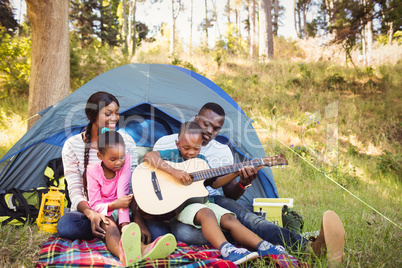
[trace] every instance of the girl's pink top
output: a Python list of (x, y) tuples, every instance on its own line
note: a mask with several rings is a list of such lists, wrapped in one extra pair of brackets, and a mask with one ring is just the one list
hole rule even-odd
[[(100, 162), (88, 167), (87, 174), (87, 183), (89, 204), (92, 209), (102, 214), (109, 216), (111, 215), (113, 211), (108, 211), (108, 205), (112, 202), (119, 198), (129, 194), (129, 190), (131, 175), (131, 162), (132, 160), (130, 154), (125, 154), (125, 162), (121, 169), (118, 171), (113, 179), (106, 179), (103, 169)], [(118, 208), (119, 216), (119, 224), (126, 222), (130, 222), (129, 215), (129, 208)]]

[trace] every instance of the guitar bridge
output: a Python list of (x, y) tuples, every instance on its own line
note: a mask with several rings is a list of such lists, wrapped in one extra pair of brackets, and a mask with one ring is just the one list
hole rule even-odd
[(161, 190), (159, 185), (158, 178), (156, 176), (155, 172), (152, 172), (151, 174), (151, 178), (154, 189), (154, 191), (159, 200), (163, 200), (162, 193), (161, 195)]

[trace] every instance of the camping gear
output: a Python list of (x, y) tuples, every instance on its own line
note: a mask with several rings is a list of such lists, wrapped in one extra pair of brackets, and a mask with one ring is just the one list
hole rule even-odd
[[(234, 100), (218, 86), (206, 78), (192, 71), (180, 67), (160, 64), (130, 64), (115, 68), (98, 76), (62, 100), (40, 112), (41, 117), (12, 148), (0, 159), (0, 189), (8, 189), (15, 188), (24, 190), (47, 185), (44, 170), (51, 159), (61, 157), (62, 148), (67, 138), (82, 132), (89, 121), (85, 115), (85, 106), (89, 96), (98, 91), (106, 91), (116, 96), (120, 103), (120, 119), (117, 127), (123, 128), (132, 136), (138, 147), (138, 151), (146, 151), (151, 149), (156, 141), (162, 136), (178, 132), (181, 123), (191, 120), (205, 103), (213, 101), (219, 104), (224, 108), (226, 115), (226, 120), (216, 140), (229, 146), (233, 152), (235, 163), (266, 156), (264, 150), (252, 125), (252, 120), (248, 118)], [(252, 211), (253, 197), (278, 197), (273, 175), (268, 166), (258, 171), (258, 177), (253, 184), (238, 201)]]
[(254, 212), (258, 212), (262, 211), (266, 212), (266, 220), (272, 222), (277, 225), (281, 227), (283, 227), (282, 215), (282, 209), (285, 204), (288, 208), (293, 208), (293, 198), (255, 198), (253, 204), (253, 210)]
[(48, 191), (46, 188), (34, 189), (23, 191), (13, 188), (9, 190), (2, 190), (0, 193), (0, 225), (8, 224), (13, 225), (23, 225), (27, 223), (33, 223), (37, 218), (39, 211), (42, 195)]
[(282, 217), (283, 227), (294, 232), (294, 233), (301, 234), (303, 229), (304, 223), (304, 221), (301, 215), (295, 211), (294, 210), (293, 208), (289, 207), (285, 204), (282, 209)]
[(58, 188), (51, 186), (46, 194), (42, 194), (42, 199), (37, 221), (37, 224), (40, 228), (39, 232), (43, 231), (51, 233), (57, 233), (57, 223), (60, 218), (64, 215), (64, 202), (65, 196), (60, 192)]
[(177, 163), (165, 161), (171, 166), (177, 169), (186, 171), (192, 178), (193, 182), (189, 185), (178, 184), (176, 179), (164, 171), (156, 169), (147, 163), (143, 163), (136, 167), (132, 175), (132, 187), (135, 198), (141, 212), (146, 219), (155, 220), (166, 220), (171, 218), (180, 213), (183, 208), (189, 204), (194, 203), (205, 203), (208, 199), (209, 193), (204, 184), (204, 180), (213, 178), (236, 172), (244, 166), (252, 166), (257, 167), (267, 165), (265, 166), (287, 165), (288, 163), (284, 155), (271, 156), (216, 168), (209, 168), (208, 163), (204, 160), (199, 158), (195, 158), (182, 162)]

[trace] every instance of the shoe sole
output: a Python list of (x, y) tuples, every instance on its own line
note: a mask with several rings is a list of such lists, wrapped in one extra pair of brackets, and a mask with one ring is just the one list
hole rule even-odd
[(233, 262), (235, 265), (238, 265), (255, 259), (259, 257), (259, 254), (257, 252), (253, 252), (253, 253), (246, 255), (242, 258)]
[(121, 244), (125, 257), (126, 264), (127, 266), (131, 266), (135, 264), (137, 262), (141, 260), (141, 234), (140, 227), (135, 223), (130, 223), (126, 228), (122, 234), (121, 239)]
[(337, 214), (333, 211), (328, 211), (324, 212), (323, 219), (323, 225), (324, 237), (327, 250), (328, 254), (328, 267), (335, 266), (343, 262), (344, 257), (345, 231), (342, 222)]
[(142, 257), (142, 260), (148, 260), (161, 259), (165, 258), (171, 254), (176, 250), (177, 244), (175, 237), (171, 234), (170, 233), (165, 235), (158, 238), (155, 242), (152, 249)]

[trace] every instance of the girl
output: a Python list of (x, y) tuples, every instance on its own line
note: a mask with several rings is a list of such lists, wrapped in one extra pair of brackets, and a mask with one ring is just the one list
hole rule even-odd
[[(105, 239), (106, 230), (100, 225), (103, 223), (103, 227), (108, 226), (110, 222), (104, 215), (90, 208), (87, 197), (84, 193), (87, 185), (86, 178), (86, 170), (92, 165), (100, 161), (97, 156), (98, 150), (98, 129), (105, 127), (114, 131), (119, 120), (119, 103), (115, 96), (106, 92), (95, 92), (88, 100), (85, 109), (85, 113), (89, 121), (84, 133), (78, 134), (67, 139), (63, 147), (62, 156), (65, 176), (71, 201), (71, 211), (65, 214), (59, 221), (57, 225), (59, 236), (72, 240), (79, 239), (90, 240), (96, 237), (101, 239)], [(137, 156), (136, 145), (132, 138), (128, 135), (121, 133), (125, 144), (125, 150), (131, 157), (131, 173), (137, 164)], [(140, 228), (136, 233), (136, 238), (138, 234), (143, 242), (150, 242), (151, 236), (143, 221), (133, 207), (133, 218)], [(151, 254), (152, 258), (159, 257)]]
[[(117, 132), (111, 131), (107, 128), (103, 128), (98, 136), (98, 151), (97, 156), (101, 161), (89, 167), (87, 171), (87, 188), (83, 189), (87, 192), (89, 204), (92, 209), (106, 216), (110, 224), (101, 223), (101, 227), (106, 231), (105, 237), (107, 247), (110, 252), (121, 260), (125, 265), (136, 260), (141, 259), (141, 250), (140, 243), (131, 240), (136, 238), (130, 236), (130, 233), (138, 231), (138, 226), (134, 223), (130, 225), (129, 212), (129, 207), (133, 200), (132, 195), (128, 195), (131, 175), (130, 167), (131, 165), (131, 156), (125, 153), (125, 147), (123, 137)], [(168, 235), (163, 238), (164, 244), (169, 243), (169, 245), (165, 246), (166, 256), (173, 252), (176, 246), (174, 236)], [(143, 252), (149, 251), (149, 249), (152, 245), (146, 246), (142, 244)], [(124, 234), (120, 239), (120, 229)], [(116, 224), (118, 219), (119, 226)]]

